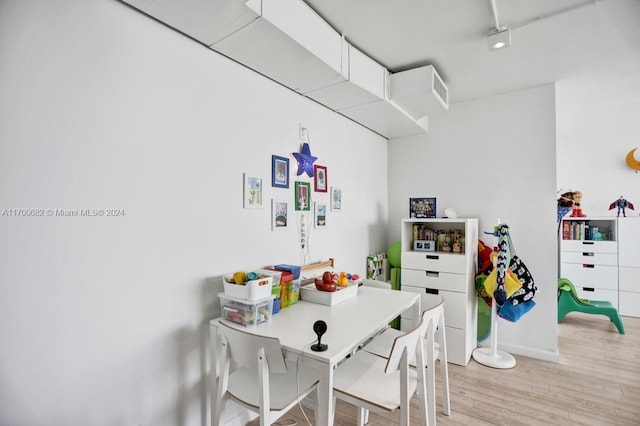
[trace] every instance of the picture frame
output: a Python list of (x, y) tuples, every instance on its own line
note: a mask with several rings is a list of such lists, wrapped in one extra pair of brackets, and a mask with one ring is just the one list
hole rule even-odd
[(319, 165), (314, 165), (314, 188), (315, 192), (328, 192), (327, 179), (327, 167)]
[(327, 204), (324, 202), (314, 202), (314, 228), (321, 229), (326, 227), (326, 222)]
[(436, 218), (436, 198), (432, 197), (430, 198), (410, 198), (409, 205), (409, 216), (412, 218)]
[(295, 199), (294, 198), (295, 211), (311, 211), (311, 186), (309, 182), (295, 181), (295, 189), (294, 193)]
[(289, 159), (287, 158), (275, 155), (272, 155), (272, 187), (283, 188), (289, 188)]
[(338, 212), (342, 210), (342, 189), (338, 187), (332, 187), (331, 190), (331, 211), (335, 211)]
[(262, 178), (254, 177), (244, 172), (243, 177), (243, 207), (246, 209), (258, 209), (263, 207), (263, 183)]
[(271, 213), (272, 221), (272, 231), (286, 231), (289, 226), (289, 203), (288, 201), (272, 199), (272, 208)]

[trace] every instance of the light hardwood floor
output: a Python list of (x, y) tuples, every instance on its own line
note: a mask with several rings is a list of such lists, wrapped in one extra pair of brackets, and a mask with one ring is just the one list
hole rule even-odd
[[(446, 417), (441, 411), (440, 388), (439, 378), (437, 384), (437, 424), (442, 425), (503, 425), (507, 426), (528, 425), (640, 425), (640, 318), (623, 317), (626, 334), (620, 335), (606, 317), (571, 312), (558, 326), (560, 363), (552, 363), (515, 355), (517, 362), (516, 368), (505, 370), (492, 369), (478, 364), (472, 359), (466, 368), (449, 363), (451, 415)], [(356, 408), (338, 400), (336, 411), (335, 424), (339, 426), (350, 426), (356, 424)], [(370, 414), (369, 426), (398, 425), (399, 412), (383, 415)], [(307, 424), (298, 407), (283, 418), (295, 419), (300, 426)], [(419, 424), (417, 399), (413, 397), (411, 410), (411, 424)], [(312, 423), (314, 414), (305, 408)]]

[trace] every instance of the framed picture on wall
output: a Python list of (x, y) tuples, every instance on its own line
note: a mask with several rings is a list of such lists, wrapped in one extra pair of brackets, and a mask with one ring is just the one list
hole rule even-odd
[(326, 222), (327, 204), (323, 202), (315, 202), (314, 205), (314, 228), (326, 228)]
[(331, 211), (341, 211), (342, 209), (342, 188), (332, 187), (331, 190)]
[(244, 184), (243, 193), (244, 197), (243, 206), (248, 209), (250, 208), (254, 209), (263, 207), (263, 195), (262, 178), (255, 177), (249, 176), (246, 172), (243, 175)]
[(314, 190), (317, 192), (328, 192), (327, 183), (327, 167), (319, 165), (314, 165)]
[(288, 229), (289, 219), (288, 221), (289, 209), (289, 202), (282, 200), (278, 200), (272, 199), (272, 231), (285, 231)]
[(289, 188), (289, 160), (288, 158), (272, 155), (272, 186), (282, 188)]
[(436, 198), (410, 198), (410, 218), (436, 218)]
[(295, 198), (294, 202), (296, 211), (310, 211), (311, 201), (311, 186), (309, 182), (295, 181)]

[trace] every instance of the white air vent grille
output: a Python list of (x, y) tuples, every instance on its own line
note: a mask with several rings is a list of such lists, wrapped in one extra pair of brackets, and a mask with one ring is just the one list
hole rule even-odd
[(433, 78), (433, 91), (440, 97), (444, 104), (448, 105), (448, 90), (444, 83), (440, 77), (434, 69)]

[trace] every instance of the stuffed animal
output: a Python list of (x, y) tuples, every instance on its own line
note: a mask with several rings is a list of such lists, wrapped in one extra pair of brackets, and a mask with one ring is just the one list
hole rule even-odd
[(478, 262), (479, 267), (478, 268), (479, 272), (484, 273), (487, 275), (490, 273), (493, 266), (492, 261), (492, 249), (484, 244), (480, 239), (478, 242), (478, 258), (479, 264)]

